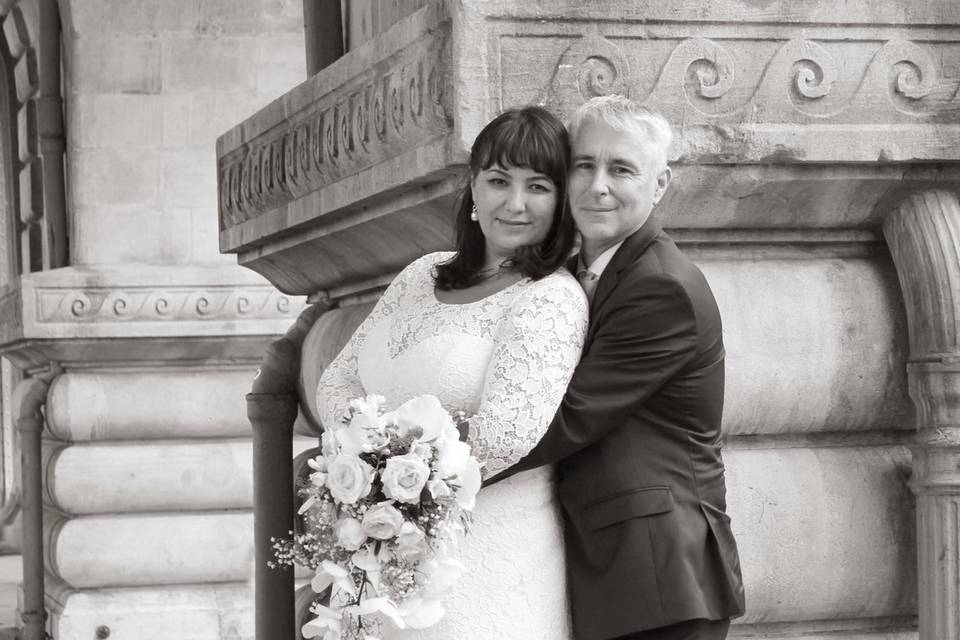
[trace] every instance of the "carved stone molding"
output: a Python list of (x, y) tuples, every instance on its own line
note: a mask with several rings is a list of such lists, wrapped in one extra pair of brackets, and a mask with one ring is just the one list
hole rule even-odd
[(490, 88), (499, 107), (536, 102), (565, 115), (592, 96), (621, 93), (663, 112), (677, 129), (672, 158), (691, 164), (858, 162), (882, 163), (932, 159), (960, 160), (960, 123), (956, 117), (960, 87), (960, 35), (945, 23), (892, 24), (857, 25), (862, 16), (850, 16), (852, 22), (794, 24), (817, 10), (810, 2), (762, 25), (741, 24), (734, 28), (729, 21), (707, 21), (683, 12), (657, 17), (657, 6), (635, 11), (621, 3), (604, 3), (606, 16), (594, 9), (574, 10), (565, 20), (511, 15), (479, 15), (474, 19), (486, 29), (486, 51), (479, 55), (468, 49), (461, 64), (472, 67), (472, 56), (484, 56), (492, 80)]
[(84, 366), (104, 362), (190, 360), (232, 361), (259, 360), (259, 350), (271, 336), (283, 333), (296, 318), (306, 302), (301, 298), (282, 294), (257, 275), (235, 267), (167, 267), (142, 265), (135, 267), (72, 267), (24, 275), (19, 288), (0, 300), (0, 353), (22, 368), (30, 369), (52, 359)]
[[(452, 132), (449, 28), (421, 32), (392, 51), (387, 42), (381, 51), (366, 50), (361, 63), (352, 65), (354, 73), (338, 86), (309, 80), (282, 99), (286, 104), (274, 103), (241, 129), (221, 137), (218, 156), (221, 230), (230, 229), (310, 193), (316, 192), (385, 162), (397, 159)], [(243, 239), (226, 236), (232, 248)]]
[[(713, 39), (702, 36), (654, 41), (637, 36), (610, 39), (595, 33), (571, 43), (556, 62), (548, 91), (541, 101), (565, 113), (589, 97), (619, 92), (668, 112), (684, 110), (684, 124), (749, 120), (760, 122), (849, 122), (853, 121), (902, 122), (951, 114), (960, 76), (953, 70), (955, 59), (960, 59), (960, 43), (918, 43), (900, 39), (854, 43), (822, 41), (797, 37), (784, 40)], [(667, 56), (659, 65), (643, 61), (650, 52)]]
[(119, 289), (109, 288), (70, 289), (66, 288), (34, 289), (34, 298), (37, 324), (106, 322), (209, 321), (292, 318), (290, 310), (295, 304), (290, 297), (278, 292), (274, 287), (268, 285), (259, 287), (148, 287)]
[(918, 497), (918, 559), (920, 572), (919, 597), (920, 640), (959, 640), (960, 630), (956, 614), (960, 607), (960, 205), (955, 194), (947, 191), (929, 191), (911, 196), (884, 221), (884, 231), (896, 265), (907, 311), (910, 343), (909, 390), (917, 410), (918, 436), (913, 451), (913, 488)]

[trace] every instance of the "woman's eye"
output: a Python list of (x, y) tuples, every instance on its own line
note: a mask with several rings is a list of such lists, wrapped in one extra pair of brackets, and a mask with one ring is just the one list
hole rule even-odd
[(539, 183), (534, 183), (530, 185), (530, 189), (537, 192), (544, 193), (548, 193), (552, 192), (552, 188), (547, 185)]
[(490, 184), (498, 186), (502, 186), (507, 184), (506, 180), (500, 177), (492, 177), (487, 180)]

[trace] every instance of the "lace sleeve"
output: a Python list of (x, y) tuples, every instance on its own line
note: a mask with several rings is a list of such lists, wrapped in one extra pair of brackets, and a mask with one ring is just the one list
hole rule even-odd
[(497, 342), (486, 376), (480, 404), (476, 415), (470, 418), (469, 440), (475, 454), (484, 465), (483, 477), (490, 477), (516, 463), (536, 444), (546, 431), (561, 401), (580, 356), (587, 326), (588, 310), (586, 298), (574, 279), (557, 274), (534, 283), (511, 308), (497, 337)]
[(316, 400), (321, 426), (336, 422), (346, 415), (348, 406), (350, 400), (366, 395), (358, 371), (358, 355), (372, 327), (394, 313), (417, 279), (428, 266), (429, 255), (415, 261), (398, 274), (387, 288), (370, 313), (359, 326), (338, 355), (321, 374), (316, 391)]

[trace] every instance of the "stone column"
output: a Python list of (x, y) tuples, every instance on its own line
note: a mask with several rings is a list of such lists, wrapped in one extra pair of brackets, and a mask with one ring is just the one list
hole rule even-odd
[(910, 197), (884, 221), (884, 231), (896, 264), (908, 316), (910, 352), (908, 371), (910, 395), (916, 406), (918, 434), (913, 453), (913, 488), (917, 496), (920, 640), (960, 640), (960, 205), (955, 194), (944, 191), (928, 191)]

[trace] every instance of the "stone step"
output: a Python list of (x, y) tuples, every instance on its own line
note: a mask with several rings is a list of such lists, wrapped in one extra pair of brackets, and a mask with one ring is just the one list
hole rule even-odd
[(5, 555), (0, 557), (0, 640), (4, 640), (3, 632), (5, 627), (15, 627), (18, 592), (19, 586), (22, 579), (22, 566), (21, 555)]

